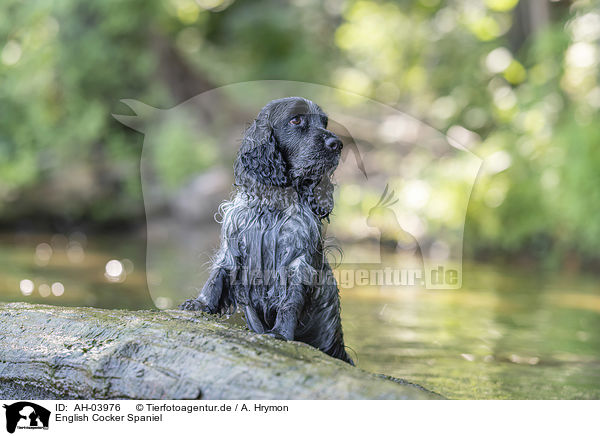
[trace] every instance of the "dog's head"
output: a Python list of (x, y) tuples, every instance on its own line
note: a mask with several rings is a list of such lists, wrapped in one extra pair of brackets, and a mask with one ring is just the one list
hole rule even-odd
[(318, 105), (311, 101), (300, 97), (290, 97), (271, 101), (262, 109), (254, 122), (246, 131), (235, 167), (236, 185), (252, 189), (258, 185), (262, 189), (281, 187), (293, 187), (300, 197), (309, 203), (314, 213), (321, 218), (327, 218), (333, 207), (333, 186), (330, 181), (334, 171), (338, 164), (342, 147), (342, 143), (336, 135), (327, 129), (328, 118)]

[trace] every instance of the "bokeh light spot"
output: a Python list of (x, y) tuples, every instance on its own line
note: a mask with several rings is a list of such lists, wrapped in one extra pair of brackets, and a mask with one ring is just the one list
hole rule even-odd
[(27, 296), (31, 295), (34, 289), (34, 282), (28, 279), (24, 279), (20, 281), (20, 289), (23, 295)]
[(49, 285), (44, 283), (39, 286), (38, 291), (41, 297), (45, 298), (51, 295), (51, 289)]
[(6, 44), (3, 49), (0, 58), (3, 64), (9, 66), (15, 65), (21, 58), (22, 52), (20, 44), (13, 40), (9, 40)]
[(58, 296), (62, 296), (64, 293), (65, 289), (63, 284), (59, 282), (56, 282), (52, 284), (51, 289), (53, 295)]

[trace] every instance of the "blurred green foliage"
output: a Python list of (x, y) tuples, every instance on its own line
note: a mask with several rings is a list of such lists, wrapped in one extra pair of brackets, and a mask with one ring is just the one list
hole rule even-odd
[[(473, 138), (471, 149), (486, 160), (474, 191), (467, 218), (466, 249), (473, 257), (489, 253), (521, 253), (555, 262), (580, 263), (599, 259), (595, 248), (600, 244), (600, 159), (598, 113), (600, 106), (599, 65), (600, 7), (588, 0), (549, 2), (519, 2), (515, 0), (408, 0), (390, 1), (296, 0), (291, 2), (236, 0), (105, 0), (101, 2), (4, 0), (0, 6), (0, 215), (5, 223), (37, 215), (101, 221), (138, 218), (142, 214), (139, 170), (142, 137), (121, 127), (109, 114), (124, 112), (118, 98), (132, 97), (157, 107), (170, 107), (209, 88), (235, 82), (260, 79), (299, 80), (343, 88), (393, 105), (445, 133), (458, 125)], [(184, 182), (193, 172), (230, 158), (219, 155), (218, 145), (205, 140), (203, 155), (195, 155), (186, 136), (175, 126), (167, 133), (176, 153), (154, 157), (162, 177), (172, 187)]]

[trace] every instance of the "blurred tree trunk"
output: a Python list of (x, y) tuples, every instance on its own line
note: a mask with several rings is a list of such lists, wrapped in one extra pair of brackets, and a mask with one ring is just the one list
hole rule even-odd
[(213, 89), (218, 86), (192, 68), (182, 57), (169, 39), (160, 33), (151, 32), (151, 46), (156, 54), (159, 62), (158, 69), (158, 77), (164, 82), (176, 101), (180, 103), (203, 92)]
[(543, 0), (521, 0), (513, 10), (513, 24), (508, 36), (510, 45), (513, 52), (517, 52), (530, 36), (538, 32), (552, 22), (562, 17), (569, 9), (570, 1), (561, 0), (557, 1)]

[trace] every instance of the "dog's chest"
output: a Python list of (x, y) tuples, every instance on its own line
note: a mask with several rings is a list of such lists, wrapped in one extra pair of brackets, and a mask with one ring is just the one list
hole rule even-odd
[(320, 224), (310, 210), (306, 207), (295, 204), (283, 210), (270, 210), (264, 207), (255, 207), (251, 204), (240, 203), (230, 216), (231, 222), (227, 230), (227, 239), (236, 245), (243, 264), (248, 268), (255, 270), (266, 270), (275, 271), (290, 265), (297, 259), (302, 257), (311, 264), (321, 250), (321, 231)]

